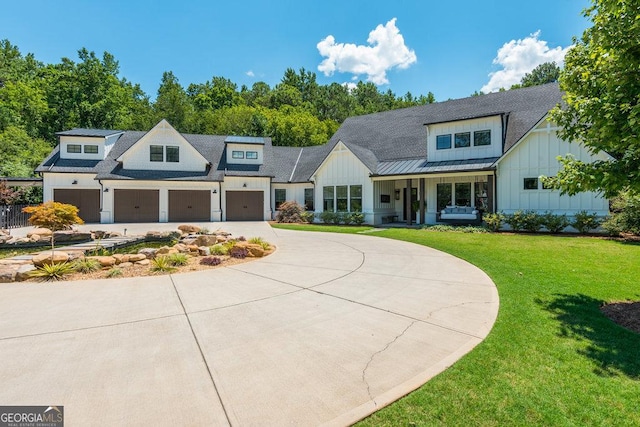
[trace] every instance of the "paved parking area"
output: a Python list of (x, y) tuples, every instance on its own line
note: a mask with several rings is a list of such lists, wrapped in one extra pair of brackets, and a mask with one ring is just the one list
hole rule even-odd
[[(272, 229), (265, 223), (207, 223), (209, 229), (223, 228), (237, 236), (260, 236), (277, 245), (277, 251), (267, 258), (229, 267), (183, 274), (51, 284), (29, 283), (0, 284), (0, 404), (5, 405), (64, 405), (67, 425), (190, 425), (279, 426), (348, 425), (420, 386), (476, 346), (489, 333), (498, 312), (498, 294), (492, 281), (479, 269), (457, 258), (429, 248), (373, 236), (302, 232)], [(127, 228), (128, 233), (150, 229), (175, 228), (178, 224), (145, 225), (92, 225), (90, 229)]]

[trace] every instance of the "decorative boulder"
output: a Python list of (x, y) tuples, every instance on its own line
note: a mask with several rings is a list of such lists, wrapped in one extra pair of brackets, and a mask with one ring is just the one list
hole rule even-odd
[(154, 258), (157, 251), (157, 249), (153, 248), (143, 248), (139, 250), (138, 253), (139, 254), (146, 255), (144, 256), (148, 259)]
[(15, 280), (16, 281), (23, 281), (27, 280), (31, 277), (30, 273), (38, 268), (35, 265), (31, 264), (24, 264), (19, 267), (16, 273)]
[(192, 243), (198, 246), (209, 246), (213, 245), (217, 243), (217, 236), (213, 235), (201, 235), (196, 238), (196, 240)]
[(2, 265), (4, 266), (0, 266), (0, 283), (10, 283), (15, 281), (16, 276), (18, 267), (14, 265)]
[(181, 253), (186, 253), (190, 252), (187, 245), (180, 243), (173, 245), (173, 248), (177, 250)]
[(228, 240), (226, 236), (222, 235), (217, 235), (216, 238), (216, 243), (223, 243), (227, 241)]
[(114, 237), (118, 237), (122, 235), (121, 233), (113, 231), (107, 231), (97, 230), (95, 231), (90, 231), (93, 235), (94, 239), (104, 239)]
[(67, 253), (69, 257), (68, 261), (73, 261), (77, 259), (80, 259), (85, 257), (85, 253), (82, 251), (74, 250), (76, 251), (68, 251)]
[(90, 241), (92, 237), (90, 232), (81, 232), (70, 230), (64, 230), (62, 231), (57, 231), (53, 234), (55, 243), (75, 242), (79, 242)]
[(52, 254), (49, 250), (35, 255), (32, 259), (32, 263), (37, 266), (41, 266), (47, 264), (56, 264), (66, 262), (69, 260), (69, 256), (66, 252), (56, 251)]
[(202, 230), (199, 226), (183, 224), (183, 225), (178, 226), (178, 230), (180, 230), (183, 234), (198, 233)]
[(150, 260), (149, 259), (145, 259), (145, 260), (138, 261), (134, 264), (141, 265), (145, 265), (145, 266), (150, 264)]
[(167, 246), (163, 246), (156, 251), (156, 255), (169, 255), (179, 253), (177, 249), (171, 248)]
[(41, 240), (44, 240), (50, 238), (53, 234), (53, 233), (50, 229), (44, 228), (35, 228), (27, 233), (27, 238), (33, 238), (31, 237), (36, 236), (39, 238), (37, 240), (44, 238)]
[(114, 257), (110, 256), (93, 256), (88, 258), (96, 259), (99, 263), (100, 263), (101, 267), (110, 267), (115, 265), (116, 264), (116, 260)]
[(262, 257), (265, 255), (265, 251), (263, 247), (261, 245), (257, 244), (248, 243), (244, 242), (241, 242), (236, 245), (237, 246), (246, 248), (248, 252), (248, 256), (253, 257)]
[(123, 268), (128, 268), (134, 265), (133, 264), (132, 262), (123, 262), (118, 265), (118, 267)]
[(199, 256), (210, 256), (211, 254), (210, 248), (207, 246), (200, 246), (202, 247), (198, 247), (197, 249)]
[(132, 263), (140, 261), (147, 259), (147, 256), (144, 254), (139, 253), (137, 254), (132, 254), (128, 256), (128, 260), (124, 262), (130, 262)]

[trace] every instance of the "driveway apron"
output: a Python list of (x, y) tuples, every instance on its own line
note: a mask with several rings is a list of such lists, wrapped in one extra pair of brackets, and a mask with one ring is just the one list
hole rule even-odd
[(496, 318), (499, 303), (496, 288), (488, 276), (475, 267), (455, 257), (419, 245), (367, 235), (316, 233), (273, 229), (262, 223), (210, 223), (208, 229), (222, 228), (238, 236), (260, 236), (278, 246), (275, 253), (263, 259), (199, 272), (137, 278), (96, 280), (50, 284), (20, 283), (0, 284), (0, 405), (64, 405), (67, 425), (192, 425), (281, 426), (349, 425), (419, 387), (476, 346), (488, 334)]

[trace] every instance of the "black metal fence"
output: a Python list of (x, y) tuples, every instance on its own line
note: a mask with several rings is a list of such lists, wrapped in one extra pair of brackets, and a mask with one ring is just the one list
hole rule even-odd
[(22, 208), (33, 205), (22, 204), (20, 205), (0, 205), (0, 229), (7, 229), (23, 227), (30, 226), (30, 223), (28, 221), (30, 215), (22, 212)]

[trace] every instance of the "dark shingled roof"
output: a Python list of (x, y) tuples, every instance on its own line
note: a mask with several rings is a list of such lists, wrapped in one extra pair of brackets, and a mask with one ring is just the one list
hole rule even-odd
[(556, 82), (548, 84), (431, 104), (348, 118), (330, 140), (329, 145), (333, 146), (340, 140), (349, 147), (356, 145), (371, 151), (379, 162), (406, 159), (427, 158), (427, 153), (425, 124), (441, 123), (504, 114), (508, 117), (504, 151), (506, 152), (542, 119), (550, 109), (562, 102), (562, 94)]
[[(348, 118), (326, 145), (309, 147), (274, 147), (270, 138), (186, 134), (181, 135), (212, 165), (203, 172), (166, 172), (155, 170), (123, 170), (117, 159), (147, 133), (138, 131), (115, 131), (88, 129), (73, 129), (56, 135), (93, 136), (101, 137), (122, 133), (104, 161), (60, 159), (57, 146), (35, 171), (42, 172), (97, 173), (96, 179), (116, 179), (221, 181), (226, 176), (244, 176), (271, 177), (275, 183), (309, 182), (312, 176), (340, 140), (374, 175), (390, 175), (480, 170), (493, 167), (496, 158), (446, 162), (429, 162), (427, 158), (426, 130), (424, 125), (498, 115), (502, 115), (507, 126), (503, 150), (504, 154), (529, 131), (541, 121), (551, 108), (562, 102), (562, 95), (556, 82), (544, 85), (496, 93)], [(262, 165), (227, 164), (225, 146), (229, 142), (264, 144), (264, 157)]]

